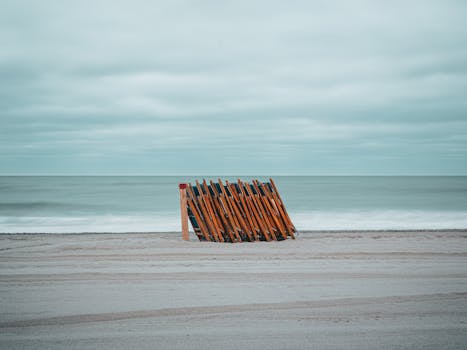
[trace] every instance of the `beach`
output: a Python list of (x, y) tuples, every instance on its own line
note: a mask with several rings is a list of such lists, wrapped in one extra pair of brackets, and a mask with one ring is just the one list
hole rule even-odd
[(305, 349), (396, 350), (467, 350), (467, 102), (465, 95), (467, 88), (467, 1), (232, 1), (84, 1), (2, 1), (0, 13), (0, 268), (0, 350), (155, 350), (301, 350)]
[(20, 234), (0, 235), (0, 349), (59, 349), (66, 348), (93, 349), (302, 349), (307, 348), (330, 349), (464, 349), (467, 345), (467, 230), (416, 231), (341, 231), (301, 232), (296, 240), (231, 244), (200, 242), (192, 235), (189, 242), (182, 241), (179, 233)]

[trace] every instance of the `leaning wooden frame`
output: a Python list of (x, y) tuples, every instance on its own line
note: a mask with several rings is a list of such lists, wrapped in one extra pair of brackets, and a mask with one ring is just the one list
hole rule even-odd
[(239, 180), (235, 183), (223, 182), (219, 178), (217, 183), (209, 180), (209, 185), (204, 178), (201, 183), (197, 180), (194, 186), (190, 183), (179, 185), (182, 223), (182, 236), (184, 240), (188, 240), (188, 228), (187, 221), (190, 221), (194, 231), (200, 241), (227, 242), (233, 243), (238, 242), (268, 241), (275, 240), (279, 241), (289, 238), (295, 239), (296, 230), (289, 216), (275, 184), (273, 180), (263, 183), (255, 179), (250, 183)]

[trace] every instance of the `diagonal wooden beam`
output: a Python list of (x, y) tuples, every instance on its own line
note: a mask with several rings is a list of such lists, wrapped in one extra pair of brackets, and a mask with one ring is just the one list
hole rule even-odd
[(255, 216), (257, 222), (259, 226), (266, 241), (271, 241), (271, 239), (273, 232), (270, 232), (268, 227), (266, 223), (263, 219), (261, 211), (249, 183), (246, 183), (245, 190), (248, 195), (250, 202), (250, 207), (252, 210)]
[(289, 216), (282, 199), (272, 178), (269, 179), (269, 180), (276, 195), (279, 200), (281, 206), (285, 215), (287, 221), (289, 225), (294, 232), (296, 232), (295, 226), (293, 224)]
[(267, 210), (264, 205), (262, 196), (261, 192), (255, 182), (253, 181), (252, 183), (257, 193), (255, 196), (255, 198), (258, 204), (258, 206), (261, 212), (263, 220), (268, 228), (270, 232), (271, 237), (273, 240), (277, 240), (277, 238), (274, 231), (277, 231), (274, 226), (274, 225), (270, 220), (269, 216), (267, 214)]
[(232, 194), (231, 201), (232, 207), (241, 227), (243, 231), (247, 236), (249, 240), (249, 241), (253, 241), (253, 237), (248, 226), (244, 220), (244, 219), (236, 201), (236, 198), (239, 198), (238, 195), (236, 188), (231, 184), (227, 181), (226, 180), (226, 185), (229, 189), (231, 194)]
[(287, 234), (285, 229), (282, 225), (278, 218), (277, 218), (274, 210), (271, 205), (269, 201), (269, 196), (267, 191), (266, 190), (258, 180), (254, 180), (257, 187), (258, 188), (263, 192), (263, 202), (265, 206), (265, 209), (267, 209), (270, 218), (271, 218), (280, 234), (282, 235), (283, 239), (287, 239)]
[(240, 179), (237, 179), (238, 184), (239, 188), (239, 196), (242, 208), (243, 208), (243, 213), (249, 225), (255, 241), (259, 241), (259, 238), (256, 230), (256, 226), (251, 216), (251, 213), (248, 206), (246, 202), (245, 195), (243, 187), (243, 184)]
[(189, 183), (187, 188), (187, 192), (189, 196), (190, 203), (198, 214), (201, 223), (206, 234), (207, 240), (209, 241), (213, 240), (216, 241), (216, 240), (213, 234), (214, 230), (211, 226), (210, 221), (208, 218), (206, 210), (203, 204), (196, 195), (193, 189), (193, 186)]
[(210, 204), (209, 197), (204, 193), (202, 188), (198, 180), (196, 180), (196, 185), (198, 190), (207, 210), (208, 216), (210, 219), (215, 232), (216, 239), (220, 242), (224, 242), (224, 238), (223, 237), (221, 231), (214, 213)]

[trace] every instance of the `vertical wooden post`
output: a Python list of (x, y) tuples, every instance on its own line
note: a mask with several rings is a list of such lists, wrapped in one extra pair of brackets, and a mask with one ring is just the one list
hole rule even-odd
[(182, 234), (182, 239), (186, 241), (190, 240), (189, 239), (188, 224), (187, 203), (186, 190), (187, 184), (183, 183), (181, 183), (180, 185), (179, 183), (180, 201), (181, 220)]

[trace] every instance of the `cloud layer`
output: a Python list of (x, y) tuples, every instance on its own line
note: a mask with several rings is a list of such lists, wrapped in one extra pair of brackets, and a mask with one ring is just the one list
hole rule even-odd
[(461, 1), (380, 2), (370, 1), (343, 2), (272, 1), (222, 3), (214, 1), (91, 1), (72, 4), (62, 1), (17, 1), (3, 3), (0, 15), (0, 174), (11, 174), (387, 174), (467, 174), (467, 25), (467, 5)]

